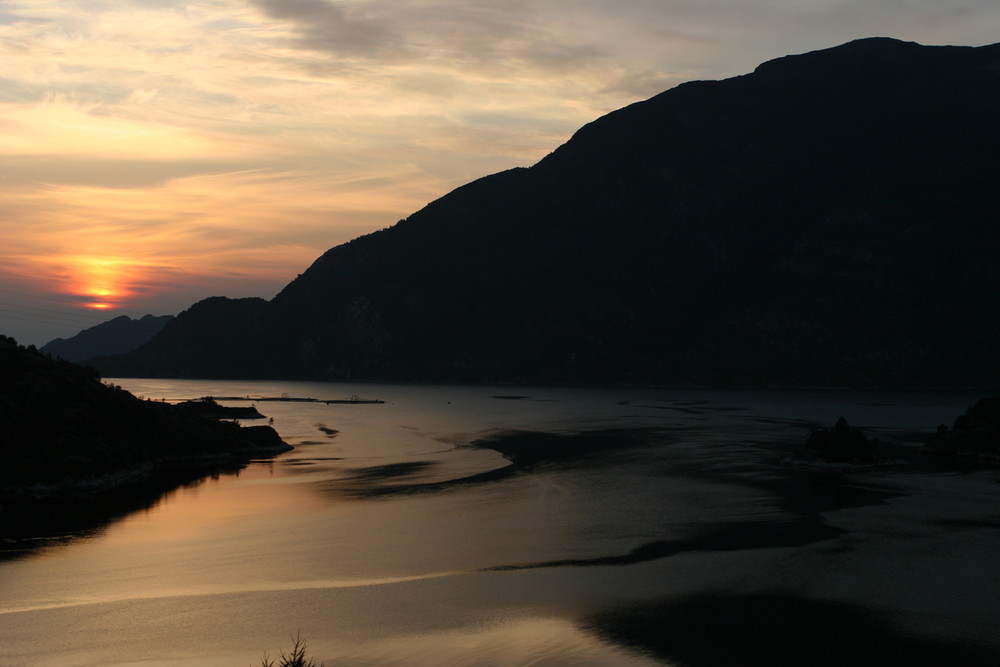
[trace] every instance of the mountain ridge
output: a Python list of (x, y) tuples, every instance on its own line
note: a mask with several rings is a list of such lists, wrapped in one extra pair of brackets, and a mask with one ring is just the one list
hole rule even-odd
[[(752, 73), (724, 80), (688, 82), (590, 122), (538, 163), (477, 179), (428, 204), (394, 226), (330, 249), (275, 297), (217, 328), (204, 305), (184, 313), (149, 343), (126, 356), (96, 362), (106, 374), (489, 381), (942, 386), (995, 383), (1000, 369), (973, 331), (1000, 332), (1000, 321), (979, 307), (1000, 285), (991, 259), (998, 248), (996, 175), (1000, 166), (1000, 47), (931, 47), (884, 38), (873, 38), (760, 64)], [(217, 341), (226, 329), (242, 338), (238, 356)], [(221, 355), (231, 360), (207, 370), (195, 358)]]
[(172, 315), (156, 316), (148, 314), (136, 319), (122, 315), (79, 332), (68, 339), (56, 338), (50, 341), (40, 348), (42, 352), (74, 363), (95, 357), (128, 352), (147, 342), (172, 319)]

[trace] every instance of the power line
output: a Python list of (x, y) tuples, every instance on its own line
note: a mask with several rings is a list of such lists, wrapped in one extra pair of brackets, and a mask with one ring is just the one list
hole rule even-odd
[(34, 313), (18, 310), (6, 308), (0, 308), (0, 313), (6, 313), (12, 315), (29, 318), (36, 319), (40, 322), (44, 322), (61, 323), (84, 327), (89, 327), (96, 326), (108, 320), (99, 320), (101, 321), (89, 320), (86, 321), (73, 319), (72, 317), (61, 317), (58, 315), (53, 315), (42, 313)]
[[(4, 289), (0, 289), (0, 293), (8, 294), (22, 297), (30, 299), (42, 300), (65, 304), (71, 306), (79, 306), (81, 301), (71, 299), (61, 298), (36, 294), (32, 294)], [(115, 308), (114, 310), (120, 314), (125, 314), (136, 317), (140, 317), (144, 314), (139, 311)], [(33, 306), (25, 306), (17, 305), (17, 307), (44, 310)], [(99, 320), (94, 323), (101, 323)], [(9, 303), (6, 305), (15, 305)]]
[(35, 299), (39, 299), (67, 303), (75, 303), (77, 302), (67, 299), (47, 296), (36, 294), (31, 294), (4, 289), (0, 289), (0, 293), (5, 293)]
[(77, 323), (61, 322), (42, 320), (31, 318), (19, 317), (12, 315), (0, 315), (0, 319), (5, 320), (13, 320), (33, 323), (36, 324), (43, 324), (49, 326), (54, 326), (77, 329), (79, 332), (81, 325)]
[[(3, 301), (0, 301), (0, 306), (7, 306), (19, 310), (23, 310), (38, 311), (38, 315), (47, 316), (51, 313), (61, 318), (68, 319), (74, 319), (84, 323), (90, 323), (97, 324), (105, 320), (80, 313), (70, 313), (53, 309), (42, 308)], [(30, 313), (27, 312), (18, 314), (34, 315), (37, 313)]]
[[(15, 321), (68, 329), (79, 331), (97, 326), (111, 319), (79, 312), (68, 312), (55, 309), (6, 301), (0, 301), (0, 317), (0, 321)], [(0, 294), (7, 294), (33, 300), (63, 304), (67, 307), (80, 307), (80, 301), (63, 298), (59, 298), (36, 294), (30, 294), (0, 288)], [(130, 312), (115, 309), (115, 317)]]

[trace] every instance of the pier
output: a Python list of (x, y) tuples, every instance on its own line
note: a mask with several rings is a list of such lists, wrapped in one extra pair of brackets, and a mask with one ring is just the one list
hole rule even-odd
[(385, 401), (377, 399), (367, 399), (354, 395), (348, 399), (320, 399), (309, 397), (292, 397), (285, 394), (278, 397), (244, 396), (206, 396), (191, 400), (214, 401), (287, 402), (299, 402), (322, 403), (329, 405), (334, 404), (384, 404)]

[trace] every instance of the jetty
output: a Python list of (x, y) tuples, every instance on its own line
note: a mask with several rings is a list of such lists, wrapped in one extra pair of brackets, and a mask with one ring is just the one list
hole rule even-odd
[(337, 404), (384, 404), (385, 401), (377, 399), (367, 399), (354, 395), (348, 399), (320, 399), (309, 397), (294, 397), (284, 393), (280, 397), (262, 396), (205, 396), (192, 400), (199, 401), (238, 401), (263, 402), (267, 401), (272, 402), (298, 402), (323, 403), (328, 405)]

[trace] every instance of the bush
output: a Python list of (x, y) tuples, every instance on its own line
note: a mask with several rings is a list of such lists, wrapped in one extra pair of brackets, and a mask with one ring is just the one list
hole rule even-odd
[(323, 667), (322, 663), (318, 664), (310, 658), (306, 657), (307, 642), (300, 635), (300, 631), (292, 638), (293, 646), (289, 654), (286, 655), (282, 650), (280, 655), (280, 659), (273, 659), (265, 652), (261, 661), (261, 667)]

